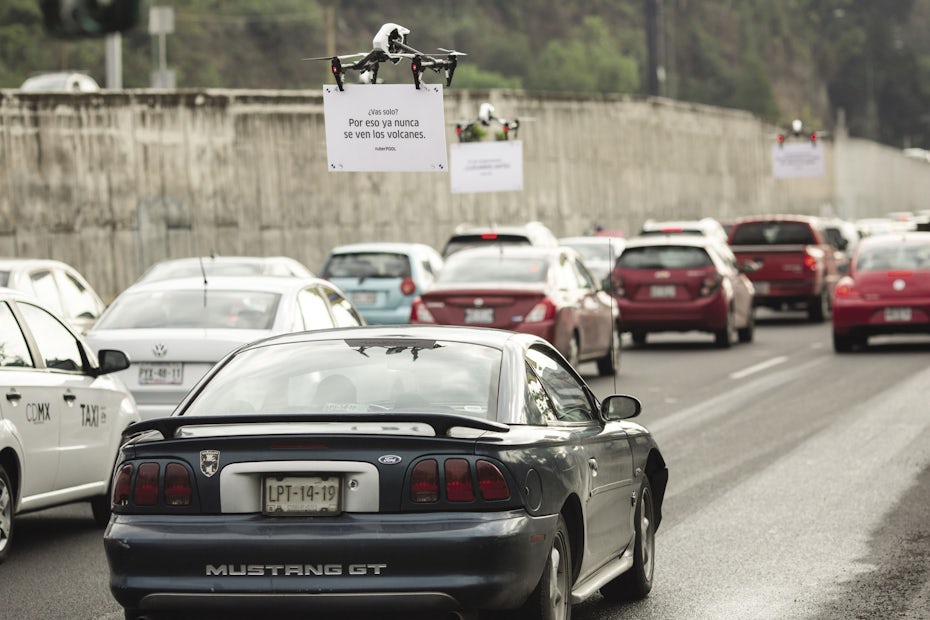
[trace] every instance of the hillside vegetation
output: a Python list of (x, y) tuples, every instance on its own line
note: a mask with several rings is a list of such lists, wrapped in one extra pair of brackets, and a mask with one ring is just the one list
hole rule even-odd
[[(412, 30), (407, 42), (426, 53), (444, 47), (464, 51), (453, 88), (508, 88), (586, 93), (648, 93), (645, 0), (430, 0), (179, 0), (164, 4), (175, 8), (175, 32), (167, 37), (168, 64), (176, 73), (178, 87), (312, 89), (331, 79), (327, 63), (304, 61), (308, 57), (370, 50), (372, 36), (384, 22), (395, 22)], [(930, 148), (930, 40), (925, 35), (930, 25), (930, 0), (655, 0), (659, 7), (659, 59), (665, 74), (659, 94), (678, 99), (749, 110), (765, 119), (785, 125), (798, 116), (809, 127), (831, 129), (841, 108), (851, 133), (893, 145)], [(103, 41), (65, 42), (48, 39), (42, 29), (37, 0), (5, 0), (0, 7), (0, 87), (15, 88), (32, 73), (68, 68), (88, 70), (102, 85), (105, 81)], [(126, 88), (148, 87), (157, 59), (156, 41), (144, 23), (123, 37), (123, 81)], [(381, 73), (387, 81), (408, 80), (408, 72), (390, 68)]]

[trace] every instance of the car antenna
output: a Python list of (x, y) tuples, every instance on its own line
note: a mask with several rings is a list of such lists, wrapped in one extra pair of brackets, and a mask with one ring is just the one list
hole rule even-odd
[[(622, 334), (619, 323), (615, 324), (613, 313), (616, 308), (619, 314), (618, 303), (612, 291), (608, 291), (610, 299), (610, 318), (611, 323), (610, 340), (610, 353), (612, 360), (615, 353), (613, 334), (614, 329), (618, 330), (620, 338), (616, 346), (622, 348)], [(610, 242), (610, 238), (605, 236), (605, 240), (608, 244), (608, 261), (609, 269), (607, 278), (613, 283), (613, 272), (616, 266), (615, 264), (618, 257), (614, 256), (614, 245)], [(613, 379), (613, 393), (618, 394), (618, 383), (619, 365), (614, 368)]]
[[(199, 264), (202, 276), (203, 276), (204, 294), (203, 305), (205, 309), (207, 305), (207, 290), (208, 282), (204, 264), (202, 256), (198, 256)], [(211, 259), (213, 256), (211, 252)]]

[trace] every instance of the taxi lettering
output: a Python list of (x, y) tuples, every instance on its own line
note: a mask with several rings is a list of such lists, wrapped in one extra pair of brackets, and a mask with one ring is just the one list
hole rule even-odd
[(50, 409), (50, 403), (28, 403), (26, 406), (26, 421), (33, 424), (43, 424), (51, 422)]
[(81, 423), (83, 427), (92, 427), (96, 428), (106, 423), (106, 415), (105, 411), (102, 411), (100, 405), (88, 404), (81, 404)]

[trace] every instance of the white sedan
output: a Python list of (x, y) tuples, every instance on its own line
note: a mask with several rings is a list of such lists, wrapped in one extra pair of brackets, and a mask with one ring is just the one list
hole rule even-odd
[(214, 276), (205, 281), (203, 277), (137, 283), (118, 295), (86, 337), (95, 349), (118, 348), (127, 352), (133, 365), (119, 374), (134, 395), (143, 419), (170, 415), (182, 398), (218, 360), (240, 345), (271, 335), (298, 331), (364, 325), (362, 317), (336, 286), (320, 278), (260, 277), (227, 277)]
[(114, 373), (130, 366), (126, 354), (115, 350), (101, 350), (98, 357), (62, 319), (45, 309), (35, 296), (0, 287), (0, 415), (0, 563), (8, 556), (13, 538), (14, 518), (17, 514), (83, 500), (91, 501), (94, 519), (102, 526), (109, 521), (109, 482), (123, 431), (132, 423), (140, 419), (131, 395)]

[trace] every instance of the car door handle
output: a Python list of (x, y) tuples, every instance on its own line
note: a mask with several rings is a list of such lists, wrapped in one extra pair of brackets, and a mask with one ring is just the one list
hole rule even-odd
[(7, 393), (6, 395), (6, 399), (11, 402), (17, 402), (22, 399), (22, 395), (14, 390)]
[(596, 476), (598, 472), (598, 466), (597, 462), (595, 458), (590, 458), (588, 461), (589, 468), (591, 471), (593, 476)]
[(64, 394), (63, 395), (63, 400), (66, 402), (71, 403), (76, 400), (76, 395), (72, 393), (68, 392)]

